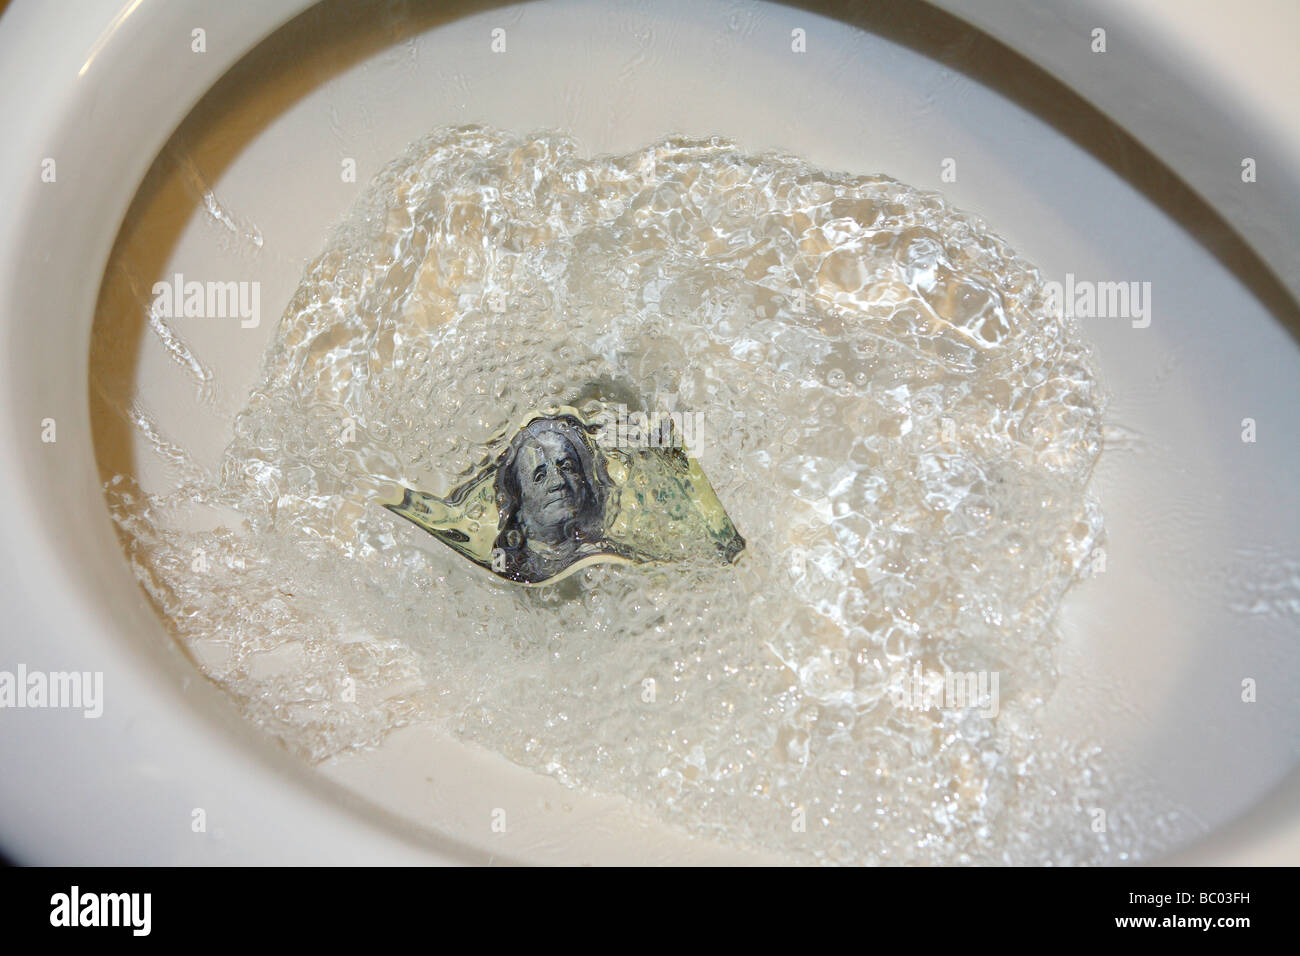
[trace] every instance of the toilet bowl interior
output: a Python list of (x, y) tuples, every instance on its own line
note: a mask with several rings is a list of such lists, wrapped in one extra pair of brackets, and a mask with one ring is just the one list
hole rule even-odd
[[(1110, 442), (1095, 479), (1109, 529), (1108, 572), (1077, 587), (1062, 613), (1061, 685), (1044, 718), (1057, 727), (1086, 727), (1125, 786), (1113, 818), (1155, 832), (1150, 843), (1172, 850), (1231, 820), (1293, 769), (1298, 694), (1284, 684), (1245, 702), (1242, 683), (1294, 675), (1295, 510), (1289, 481), (1298, 453), (1282, 439), (1242, 442), (1242, 420), (1254, 419), (1268, 436), (1294, 435), (1296, 409), (1285, 398), (1297, 372), (1292, 306), (1246, 249), (1221, 239), (1222, 222), (1162, 175), (1158, 164), (1075, 97), (1007, 97), (1045, 78), (942, 16), (908, 27), (881, 21), (859, 26), (815, 13), (763, 6), (740, 18), (712, 8), (669, 4), (612, 25), (598, 50), (583, 42), (595, 15), (586, 4), (398, 14), (386, 4), (371, 10), (326, 3), (276, 31), (218, 81), (168, 140), (136, 194), (103, 275), (90, 350), (90, 426), (97, 471), (41, 472), (51, 490), (75, 477), (80, 505), (45, 520), (93, 526), (94, 562), (116, 562), (113, 588), (129, 581), (94, 486), (125, 474), (149, 491), (176, 479), (174, 447), (198, 467), (216, 467), (280, 313), (309, 261), (370, 176), (413, 139), (438, 125), (477, 121), (517, 131), (565, 128), (592, 154), (631, 150), (670, 132), (730, 136), (750, 150), (790, 150), (825, 168), (877, 173), (936, 188), (987, 220), (1048, 274), (1152, 283), (1150, 325), (1101, 320), (1085, 327), (1112, 395)], [(334, 756), (317, 771), (360, 797), (350, 805), (419, 846), (450, 833), (459, 843), (445, 850), (537, 860), (753, 859), (687, 839), (620, 801), (573, 793), (427, 728), (411, 728), (371, 752)], [(149, 323), (147, 306), (155, 281), (208, 274), (259, 282), (260, 323), (180, 323), (174, 340)], [(157, 679), (185, 684), (197, 710), (235, 736), (255, 736), (177, 651), (135, 592), (114, 597), (109, 613), (120, 625), (112, 646), (163, 663)], [(70, 360), (39, 337), (26, 342), (48, 382), (35, 393), (51, 402)], [(792, 19), (834, 54), (811, 70), (788, 49)], [(523, 807), (528, 826), (499, 835), (483, 823), (502, 801)], [(956, 181), (938, 182), (946, 158), (957, 159)], [(505, 30), (506, 55), (489, 46), (495, 29)]]

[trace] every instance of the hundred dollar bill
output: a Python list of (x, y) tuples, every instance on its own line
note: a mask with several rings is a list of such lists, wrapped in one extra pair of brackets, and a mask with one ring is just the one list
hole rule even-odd
[(730, 564), (746, 547), (699, 465), (674, 433), (671, 418), (660, 424), (652, 442), (642, 441), (623, 447), (600, 440), (599, 415), (588, 421), (576, 409), (567, 406), (534, 414), (520, 425), (504, 451), (444, 499), (402, 487), (400, 499), (381, 502), (390, 510), (411, 521), (463, 556), (505, 579), (529, 586), (554, 582), (595, 563), (657, 563), (706, 556)]

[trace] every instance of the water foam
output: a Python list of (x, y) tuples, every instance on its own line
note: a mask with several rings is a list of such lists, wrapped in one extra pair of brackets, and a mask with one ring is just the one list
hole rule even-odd
[[(286, 312), (218, 475), (175, 496), (145, 496), (125, 478), (109, 483), (108, 496), (139, 578), (180, 641), (257, 723), (311, 761), (377, 742), (395, 727), (427, 720), (571, 785), (624, 795), (688, 829), (806, 859), (846, 862), (1085, 862), (1137, 851), (1088, 825), (1105, 781), (1090, 743), (1046, 737), (1037, 716), (1056, 684), (1053, 621), (1063, 595), (1101, 546), (1102, 516), (1085, 488), (1101, 447), (1102, 402), (1089, 350), (1070, 323), (1049, 309), (1039, 275), (981, 223), (933, 195), (884, 177), (825, 173), (787, 155), (748, 156), (727, 140), (668, 139), (633, 155), (588, 159), (562, 134), (524, 138), (470, 126), (434, 132), (380, 174), (306, 275)], [(532, 408), (594, 399), (701, 414), (707, 440), (692, 449), (750, 547), (737, 567), (591, 568), (562, 585), (526, 592), (472, 566), (371, 501), (393, 481), (443, 495), (499, 449), (492, 436)], [(909, 707), (906, 687), (972, 673), (998, 676), (998, 701)], [(186, 531), (176, 515), (209, 505), (237, 512), (234, 530)]]

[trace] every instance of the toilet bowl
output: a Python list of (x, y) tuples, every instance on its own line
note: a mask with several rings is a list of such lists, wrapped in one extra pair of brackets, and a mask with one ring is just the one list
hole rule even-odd
[[(440, 124), (482, 122), (517, 131), (565, 128), (592, 154), (629, 151), (672, 132), (729, 136), (751, 150), (787, 149), (824, 168), (883, 173), (936, 190), (984, 218), (1049, 275), (1151, 282), (1151, 320), (1085, 325), (1114, 404), (1095, 490), (1108, 517), (1109, 571), (1074, 590), (1061, 614), (1063, 687), (1046, 719), (1091, 730), (1138, 780), (1125, 825), (1169, 828), (1145, 862), (1259, 863), (1300, 861), (1300, 511), (1295, 502), (1300, 271), (1300, 129), (1293, 118), (1297, 76), (1263, 45), (1288, 35), (1286, 5), (1260, 3), (1255, 29), (1226, 30), (1214, 5), (1148, 4), (1141, 15), (1108, 3), (939, 4), (866, 17), (834, 8), (669, 4), (607, 14), (599, 3), (439, 6), (270, 1), (252, 6), (83, 0), (72, 9), (16, 0), (0, 19), (0, 88), (12, 124), (0, 165), (0, 316), (3, 322), (0, 489), (7, 519), (0, 568), (6, 611), (0, 670), (102, 674), (102, 710), (30, 707), (0, 710), (0, 849), (23, 863), (764, 862), (765, 856), (687, 837), (621, 800), (573, 791), (423, 727), (403, 728), (377, 748), (309, 767), (254, 730), (168, 635), (138, 586), (106, 513), (102, 475), (125, 468), (146, 487), (166, 474), (137, 435), (107, 423), (95, 410), (138, 393), (157, 429), (205, 465), (218, 461), (236, 408), (198, 402), (194, 382), (142, 328), (143, 315), (122, 325), (117, 358), (90, 355), (105, 269), (151, 268), (134, 279), (144, 286), (200, 263), (239, 262), (259, 279), (262, 319), (244, 335), (188, 343), (228, 397), (244, 393), (303, 268), (372, 174), (409, 142)], [(491, 809), (517, 807), (510, 833), (488, 827)], [(1146, 796), (1168, 809), (1150, 820), (1139, 813)], [(810, 52), (794, 54), (789, 37), (802, 29)], [(493, 30), (505, 31), (507, 54), (492, 53)], [(355, 185), (338, 172), (353, 160)]]

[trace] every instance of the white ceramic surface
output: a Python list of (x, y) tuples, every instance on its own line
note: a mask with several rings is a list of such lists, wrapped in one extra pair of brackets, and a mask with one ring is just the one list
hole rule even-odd
[[(244, 335), (199, 334), (189, 343), (214, 370), (222, 400), (206, 408), (146, 336), (134, 379), (162, 429), (206, 463), (215, 462), (265, 343), (306, 262), (356, 194), (338, 180), (339, 156), (355, 156), (362, 182), (409, 141), (441, 123), (480, 121), (513, 129), (566, 128), (592, 153), (634, 149), (669, 132), (729, 135), (752, 149), (787, 148), (825, 167), (874, 172), (937, 188), (940, 159), (958, 158), (959, 181), (941, 187), (958, 205), (980, 214), (1049, 274), (1152, 281), (1157, 305), (1149, 330), (1113, 322), (1086, 326), (1116, 400), (1109, 418), (1143, 437), (1136, 448), (1113, 448), (1096, 476), (1112, 543), (1109, 573), (1078, 588), (1064, 613), (1066, 676), (1051, 719), (1087, 726), (1216, 834), (1184, 859), (1300, 862), (1295, 766), (1299, 757), (1296, 593), (1283, 583), (1265, 596), (1266, 613), (1240, 614), (1275, 568), (1297, 559), (1297, 344), (1254, 295), (1295, 317), (1278, 286), (1296, 291), (1298, 140), (1292, 97), (1266, 95), (1296, 85), (1295, 68), (1275, 59), (1278, 81), (1267, 88), (1223, 78), (1259, 73), (1258, 57), (1223, 56), (1209, 8), (1183, 19), (1166, 3), (1133, 15), (1109, 4), (942, 4), (1013, 45), (1108, 112), (1236, 226), (1282, 282), (1272, 284), (1242, 244), (1217, 245), (1232, 272), (1186, 232), (1214, 241), (1215, 219), (1177, 209), (1187, 197), (1132, 153), (1068, 137), (989, 89), (906, 48), (814, 14), (777, 8), (658, 3), (609, 13), (601, 3), (537, 4), (358, 25), (351, 40), (299, 25), (300, 56), (273, 58), (275, 82), (231, 82), (222, 122), (196, 123), (182, 148), (232, 215), (262, 231), (263, 249), (251, 253), (202, 212), (170, 226), (158, 275), (237, 261), (262, 283), (264, 324)], [(167, 638), (134, 583), (106, 517), (93, 455), (86, 375), (90, 323), (106, 259), (141, 177), (192, 105), (249, 49), (307, 3), (279, 0), (249, 6), (88, 0), (58, 6), (16, 1), (0, 20), (0, 82), (10, 140), (0, 159), (0, 300), (4, 371), (0, 389), (0, 497), (9, 507), (0, 574), (7, 609), (0, 666), (105, 671), (106, 707), (99, 721), (60, 711), (0, 711), (0, 845), (21, 860), (57, 862), (667, 861), (752, 859), (666, 831), (618, 802), (579, 795), (419, 728), (397, 734), (376, 753), (329, 762), (323, 776), (298, 765), (249, 729)], [(1279, 36), (1278, 17), (1300, 26), (1290, 8), (1266, 2), (1245, 37)], [(511, 835), (488, 834), (484, 800), (520, 805)], [(1080, 54), (1093, 21), (1106, 23), (1111, 46), (1103, 66)], [(787, 53), (789, 28), (801, 25), (827, 52), (799, 60)], [(514, 51), (505, 63), (486, 52), (491, 27), (507, 27)], [(1240, 189), (1239, 156), (1260, 154), (1261, 181)], [(1240, 676), (1260, 679), (1259, 704), (1233, 701)], [(1243, 447), (1238, 422), (1257, 418), (1261, 441)], [(190, 31), (207, 30), (208, 52), (191, 53)], [(194, 807), (208, 811), (208, 833), (190, 831)], [(1083, 139), (1103, 128), (1083, 120), (1064, 125)], [(57, 182), (40, 182), (43, 158), (58, 160)], [(58, 421), (56, 443), (39, 441), (44, 419)], [(138, 449), (141, 481), (160, 474)], [(1097, 159), (1119, 156), (1126, 181)], [(142, 212), (144, 234), (168, 220)]]

